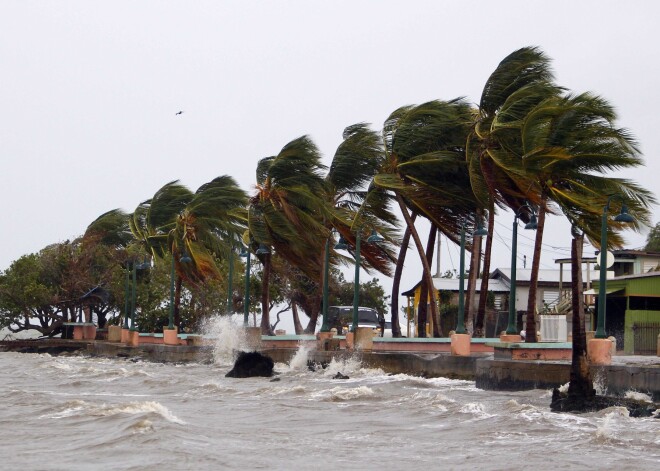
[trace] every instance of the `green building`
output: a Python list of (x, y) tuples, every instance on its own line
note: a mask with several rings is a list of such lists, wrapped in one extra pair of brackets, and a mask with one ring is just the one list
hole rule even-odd
[[(624, 276), (607, 280), (606, 329), (607, 335), (614, 335), (617, 339), (618, 348), (621, 348), (621, 341), (623, 341), (623, 349), (626, 354), (655, 354), (657, 350), (657, 339), (660, 332), (660, 271)], [(597, 294), (599, 287), (599, 282), (594, 280), (594, 289)]]

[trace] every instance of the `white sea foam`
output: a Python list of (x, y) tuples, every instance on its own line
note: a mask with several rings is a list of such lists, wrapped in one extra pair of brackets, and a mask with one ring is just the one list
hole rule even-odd
[(231, 317), (225, 316), (216, 316), (207, 320), (202, 330), (206, 336), (213, 340), (213, 355), (215, 363), (221, 365), (232, 365), (238, 351), (246, 350), (247, 346), (247, 342), (244, 329), (234, 321)]
[(185, 423), (172, 414), (166, 407), (159, 403), (154, 401), (140, 401), (117, 404), (95, 403), (79, 400), (69, 401), (62, 406), (58, 412), (41, 417), (56, 419), (80, 415), (103, 417), (111, 416), (119, 414), (126, 414), (135, 415), (147, 413), (154, 413), (171, 422), (181, 424)]
[(307, 370), (307, 364), (310, 352), (314, 349), (314, 345), (309, 345), (301, 344), (295, 354), (289, 362), (289, 369), (292, 371), (297, 370), (295, 371)]
[(627, 392), (626, 391), (625, 398), (640, 401), (652, 403), (653, 401), (650, 395), (636, 391), (632, 390)]
[(316, 392), (311, 395), (313, 399), (326, 401), (339, 402), (348, 401), (366, 398), (371, 398), (375, 396), (375, 392), (370, 388), (366, 386), (361, 386), (354, 388), (338, 387), (327, 390), (321, 390)]
[(493, 414), (488, 414), (485, 410), (485, 406), (481, 403), (467, 403), (459, 409), (459, 413), (469, 414), (474, 416), (478, 418), (486, 418), (493, 417)]

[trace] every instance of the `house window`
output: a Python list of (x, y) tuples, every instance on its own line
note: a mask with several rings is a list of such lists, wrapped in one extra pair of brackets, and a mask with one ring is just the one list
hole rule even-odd
[(645, 310), (660, 311), (660, 297), (650, 297), (634, 296), (630, 296), (629, 299), (629, 310)]

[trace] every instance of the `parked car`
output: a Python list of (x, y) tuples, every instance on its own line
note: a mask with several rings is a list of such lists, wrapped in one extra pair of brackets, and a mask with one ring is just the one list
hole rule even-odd
[[(384, 316), (380, 315), (375, 309), (366, 307), (358, 307), (358, 327), (371, 327), (374, 331), (375, 335), (388, 337), (392, 337), (391, 322), (385, 321)], [(336, 328), (338, 333), (342, 334), (348, 332), (353, 322), (353, 306), (330, 306), (328, 309), (328, 325), (332, 328)]]

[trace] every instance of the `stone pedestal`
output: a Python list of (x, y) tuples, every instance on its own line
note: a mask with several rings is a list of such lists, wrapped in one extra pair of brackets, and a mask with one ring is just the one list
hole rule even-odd
[(83, 329), (84, 331), (84, 339), (89, 340), (95, 340), (96, 338), (96, 334), (97, 326), (93, 324), (88, 324), (90, 325), (85, 325)]
[(163, 328), (163, 343), (166, 345), (179, 345), (178, 334), (178, 327), (175, 326), (173, 329)]
[(75, 325), (73, 329), (73, 339), (76, 340), (82, 340), (85, 338), (84, 333), (84, 327), (81, 325)]
[(373, 341), (374, 333), (373, 328), (369, 327), (358, 327), (355, 333), (355, 337), (354, 348), (357, 350), (371, 351), (373, 348)]
[(122, 328), (121, 331), (121, 343), (128, 343), (129, 339), (130, 330), (126, 328)]
[(122, 330), (121, 326), (110, 325), (108, 328), (108, 342), (121, 342), (121, 334)]
[(451, 337), (451, 355), (458, 356), (470, 356), (470, 348), (471, 336), (468, 334), (453, 334)]
[(608, 339), (598, 339), (593, 339), (587, 341), (587, 354), (590, 365), (611, 365), (612, 349), (612, 342)]
[(129, 338), (128, 345), (133, 347), (137, 347), (139, 344), (139, 331), (135, 330), (131, 330), (133, 331), (129, 331)]
[(352, 350), (354, 347), (354, 333), (352, 332), (347, 332), (345, 336), (346, 346), (347, 349)]
[(252, 350), (257, 351), (261, 346), (261, 340), (262, 336), (260, 327), (245, 327), (245, 331), (246, 347), (248, 350)]
[(521, 335), (515, 334), (506, 334), (504, 333), (500, 335), (500, 341), (504, 343), (518, 343), (522, 342), (522, 338)]

